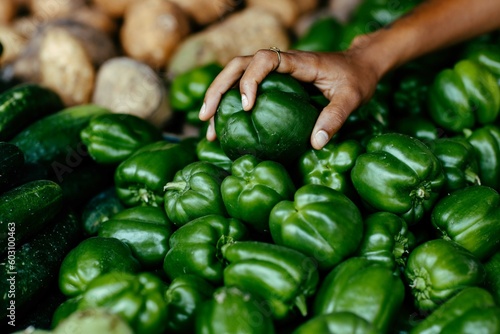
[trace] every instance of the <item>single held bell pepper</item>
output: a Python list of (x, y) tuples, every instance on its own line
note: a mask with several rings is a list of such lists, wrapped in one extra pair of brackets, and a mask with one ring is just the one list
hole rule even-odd
[(100, 237), (97, 236), (88, 238), (79, 243), (75, 248), (70, 251), (64, 259), (60, 267), (59, 274), (59, 288), (67, 297), (74, 297), (84, 292), (89, 284), (96, 278), (109, 272), (116, 271), (134, 273), (140, 271), (140, 264), (133, 256), (130, 247), (125, 243), (117, 239)]
[(91, 119), (88, 125), (80, 132), (80, 136), (90, 155), (95, 161), (101, 164), (117, 164), (126, 159), (138, 149), (148, 144), (161, 140), (162, 137), (160, 129), (156, 128), (153, 124), (137, 116), (129, 114), (124, 114), (112, 113), (97, 116)]
[(303, 35), (298, 38), (292, 45), (291, 49), (297, 50), (321, 52), (336, 51), (340, 51), (340, 39), (342, 30), (342, 26), (338, 20), (332, 16), (327, 16), (323, 17), (320, 17), (315, 20)]
[(287, 169), (281, 163), (270, 160), (262, 160), (252, 155), (247, 154), (235, 160), (232, 165), (231, 174), (222, 181), (221, 187), (222, 199), (229, 215), (244, 222), (256, 231), (263, 233), (269, 231), (269, 216), (272, 209), (277, 203), (283, 200), (291, 199), (296, 189), (292, 179)]
[(204, 302), (212, 298), (215, 288), (205, 280), (197, 276), (186, 274), (173, 279), (165, 293), (165, 298), (167, 309), (166, 328), (166, 332), (171, 333), (193, 333), (195, 329), (195, 320), (196, 314)]
[(410, 225), (420, 221), (426, 212), (430, 211), (440, 194), (445, 182), (445, 177), (439, 160), (425, 144), (419, 140), (410, 136), (396, 133), (387, 133), (375, 137), (368, 143), (366, 151), (358, 157), (351, 173), (351, 178), (354, 186), (363, 201), (376, 210), (394, 213), (402, 217)]
[(357, 251), (357, 256), (365, 258), (385, 265), (390, 268), (395, 269), (398, 267), (404, 267), (409, 253), (415, 246), (415, 238), (412, 232), (408, 230), (406, 222), (400, 217), (392, 213), (386, 212), (377, 212), (367, 216), (364, 221), (363, 236)]
[(170, 220), (177, 226), (181, 226), (194, 219), (211, 214), (225, 216), (227, 215), (221, 192), (221, 182), (230, 174), (225, 170), (209, 162), (195, 161), (177, 172), (172, 181), (168, 182), (164, 187), (164, 204), (165, 210)]
[(262, 306), (276, 319), (283, 319), (291, 314), (296, 307), (304, 317), (308, 314), (306, 300), (315, 293), (319, 279), (318, 271), (313, 261), (307, 256), (297, 251), (284, 246), (264, 242), (252, 241), (241, 241), (225, 244), (222, 248), (222, 255), (228, 264), (223, 273), (225, 286), (234, 286), (264, 300)]
[(230, 172), (232, 164), (232, 160), (226, 155), (220, 146), (220, 143), (218, 139), (211, 141), (207, 140), (204, 136), (204, 138), (200, 139), (196, 147), (196, 152), (198, 160), (212, 163), (215, 165), (220, 167), (229, 172)]
[(489, 187), (476, 185), (458, 190), (443, 198), (437, 203), (432, 212), (431, 217), (432, 224), (439, 232), (442, 238), (454, 241), (469, 251), (480, 260), (485, 260), (500, 248), (500, 196), (497, 191)]
[(258, 88), (255, 104), (250, 112), (243, 110), (240, 93), (237, 89), (232, 89), (224, 94), (215, 115), (215, 127), (222, 149), (232, 161), (245, 154), (252, 154), (264, 160), (274, 160), (285, 163), (295, 160), (310, 146), (310, 136), (320, 111), (311, 102), (308, 94), (303, 86), (291, 76), (277, 73), (270, 73), (261, 83)]
[(314, 317), (302, 324), (291, 333), (293, 334), (335, 333), (352, 334), (379, 334), (375, 327), (363, 318), (351, 312), (344, 311), (346, 312), (334, 312), (317, 316)]
[(167, 307), (164, 299), (165, 285), (159, 278), (152, 274), (148, 273), (132, 274), (124, 272), (111, 272), (97, 278), (89, 284), (78, 303), (77, 310), (84, 310), (100, 308), (108, 310), (111, 313), (119, 316), (128, 323), (136, 334), (159, 334), (164, 332), (166, 325), (165, 320)]
[(164, 192), (163, 188), (165, 184), (173, 179), (176, 172), (192, 162), (196, 160), (195, 146), (190, 142), (173, 143), (165, 141), (159, 141), (147, 145), (138, 150), (131, 156), (118, 165), (115, 172), (114, 178), (117, 194), (121, 201), (127, 206), (147, 205), (156, 206), (163, 206), (164, 200)]
[(319, 150), (311, 149), (307, 150), (298, 160), (298, 175), (300, 179), (300, 184), (317, 184), (324, 185), (341, 192), (352, 199), (355, 197), (355, 191), (350, 178), (350, 173), (356, 159), (364, 150), (360, 143), (355, 140), (350, 140), (340, 141), (332, 140)]
[(228, 218), (218, 215), (208, 215), (193, 220), (177, 229), (172, 235), (169, 240), (169, 244), (170, 248), (165, 257), (163, 267), (166, 274), (172, 279), (186, 274), (190, 274), (198, 276), (212, 283), (217, 284), (221, 283), (223, 278), (224, 260), (221, 254), (223, 245), (229, 242), (244, 240), (247, 236), (247, 229), (243, 223), (236, 219), (232, 218)]
[[(434, 311), (429, 314), (410, 331), (411, 334), (425, 334), (458, 333), (467, 333), (468, 331), (457, 330), (456, 326), (468, 319), (473, 320), (469, 317), (476, 315), (478, 311), (488, 316), (490, 321), (484, 318), (479, 322), (475, 321), (469, 323), (470, 328), (475, 330), (469, 332), (482, 333), (498, 333), (500, 321), (498, 310), (490, 293), (484, 289), (479, 287), (467, 287), (445, 302)], [(482, 331), (479, 329), (487, 329), (488, 324), (492, 320), (496, 320), (497, 326), (495, 331)], [(496, 313), (496, 318), (491, 316), (491, 309)]]
[(472, 131), (466, 131), (465, 135), (468, 142), (474, 147), (479, 165), (479, 174), (482, 185), (489, 186), (500, 192), (500, 126), (490, 124), (477, 128)]
[(169, 248), (168, 241), (173, 231), (173, 225), (162, 208), (149, 206), (138, 206), (126, 209), (114, 215), (108, 220), (101, 225), (98, 231), (98, 236), (118, 239), (126, 243), (131, 249), (133, 255), (141, 264), (144, 268), (156, 268), (161, 267), (164, 258)]
[(193, 124), (200, 124), (201, 122), (198, 117), (199, 111), (202, 105), (204, 96), (209, 86), (222, 69), (221, 65), (214, 63), (209, 63), (195, 68), (178, 75), (172, 79), (170, 89), (170, 102), (174, 111), (185, 113), (186, 121)]
[(447, 130), (453, 132), (460, 132), (466, 129), (470, 129), (480, 125), (484, 125), (495, 121), (500, 111), (500, 88), (495, 78), (488, 70), (478, 63), (470, 60), (461, 60), (455, 64), (454, 69), (445, 69), (438, 73), (430, 87), (428, 100), (430, 114), (435, 123)]
[(326, 186), (310, 184), (301, 187), (296, 192), (293, 200), (284, 200), (276, 204), (272, 209), (269, 220), (269, 225), (273, 241), (277, 244), (299, 251), (314, 260), (320, 270), (328, 270), (355, 252), (361, 240), (363, 233), (363, 223), (361, 213), (357, 206), (346, 196), (340, 192)]
[(486, 272), (485, 287), (493, 296), (497, 305), (500, 305), (500, 251), (498, 251), (484, 262), (485, 272)]
[(396, 315), (403, 303), (405, 292), (404, 284), (397, 272), (377, 262), (358, 257), (351, 257), (338, 265), (326, 276), (317, 292), (314, 302), (314, 315), (318, 315), (336, 312), (351, 312), (365, 319), (381, 333), (386, 333), (393, 323)]
[(449, 138), (440, 138), (427, 143), (433, 152), (441, 163), (446, 180), (443, 191), (450, 193), (468, 186), (481, 184), (479, 173), (479, 165), (474, 148), (464, 137), (453, 137)]
[(261, 308), (261, 301), (250, 294), (234, 287), (220, 287), (215, 292), (212, 298), (204, 303), (196, 315), (196, 334), (203, 334), (240, 333), (255, 334), (275, 334), (274, 325), (272, 319), (266, 311)]
[(484, 268), (479, 259), (463, 247), (452, 241), (441, 239), (435, 239), (424, 242), (418, 246), (410, 253), (404, 273), (410, 287), (414, 300), (415, 307), (419, 310), (432, 312), (442, 304), (460, 291), (467, 287), (478, 286), (483, 283), (484, 277)]

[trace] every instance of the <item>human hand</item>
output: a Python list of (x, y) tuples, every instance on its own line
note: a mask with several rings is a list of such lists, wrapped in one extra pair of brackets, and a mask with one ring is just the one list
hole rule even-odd
[(271, 72), (287, 73), (300, 81), (314, 84), (330, 102), (321, 112), (311, 135), (311, 146), (316, 149), (321, 149), (341, 127), (351, 112), (361, 104), (368, 101), (375, 89), (380, 77), (369, 61), (365, 61), (361, 53), (352, 51), (325, 53), (298, 51), (293, 50), (280, 53), (281, 62), (276, 52), (268, 49), (258, 50), (253, 56), (243, 56), (237, 57), (230, 61), (215, 79), (207, 90), (199, 118), (204, 121), (210, 121), (207, 133), (207, 140), (214, 140), (216, 136), (213, 117), (223, 94), (239, 82), (243, 108), (247, 111), (251, 110), (255, 102), (258, 84)]

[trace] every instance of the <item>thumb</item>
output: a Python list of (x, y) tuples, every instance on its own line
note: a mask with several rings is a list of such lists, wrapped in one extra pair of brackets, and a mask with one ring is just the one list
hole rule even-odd
[(336, 94), (329, 104), (322, 110), (317, 120), (310, 139), (312, 147), (318, 150), (322, 148), (327, 144), (334, 134), (338, 132), (348, 117), (361, 103), (361, 98), (357, 98), (353, 97), (353, 94)]

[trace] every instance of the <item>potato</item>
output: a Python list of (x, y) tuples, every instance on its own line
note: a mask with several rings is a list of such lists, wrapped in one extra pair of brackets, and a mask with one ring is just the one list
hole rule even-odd
[(288, 28), (293, 26), (296, 22), (300, 16), (315, 9), (318, 5), (318, 0), (275, 0), (271, 1), (267, 0), (246, 0), (247, 7), (260, 7), (265, 9), (278, 16), (281, 20), (284, 25)]
[(289, 49), (290, 37), (288, 32), (278, 17), (267, 10), (259, 7), (249, 7), (228, 16), (223, 21), (211, 25), (201, 31), (188, 36), (179, 46), (172, 57), (167, 67), (167, 79), (172, 78), (195, 67), (215, 62), (225, 65), (233, 58), (240, 55), (252, 55), (258, 50), (275, 46), (283, 50)]
[(12, 62), (19, 57), (19, 56), (25, 48), (27, 44), (27, 40), (20, 35), (16, 31), (13, 27), (5, 25), (0, 25), (0, 40), (2, 44), (4, 49), (2, 54), (0, 57), (0, 65)]
[(14, 18), (16, 15), (17, 10), (17, 6), (15, 2), (12, 0), (1, 0), (0, 3), (0, 24), (7, 24), (11, 22)]
[(168, 100), (168, 96), (164, 82), (159, 78), (157, 73), (149, 66), (136, 60), (126, 57), (116, 57), (105, 62), (98, 71), (93, 95), (92, 102), (107, 108), (116, 113), (121, 113), (132, 114), (148, 120), (153, 124), (160, 128), (170, 119), (173, 114)]
[(73, 13), (74, 14), (77, 10), (85, 5), (85, 0), (29, 0), (29, 8), (31, 15), (40, 18), (44, 21), (59, 17)]
[(110, 36), (87, 25), (72, 20), (64, 19), (58, 19), (40, 27), (29, 41), (29, 43), (24, 51), (20, 56), (13, 64), (14, 71), (14, 75), (22, 81), (32, 81), (36, 82), (40, 80), (40, 73), (39, 54), (42, 41), (49, 32), (54, 29), (58, 30), (61, 29), (65, 30), (80, 42), (94, 67), (98, 67), (106, 60), (116, 56), (117, 52)]
[(180, 8), (186, 12), (196, 24), (201, 25), (206, 25), (220, 19), (228, 13), (232, 11), (237, 7), (238, 1), (234, 0), (221, 0), (217, 1), (211, 0), (169, 0), (180, 6)]
[(76, 11), (75, 13), (67, 16), (66, 17), (73, 20), (90, 26), (111, 36), (115, 34), (118, 28), (115, 20), (98, 8), (94, 6), (85, 6)]
[(123, 17), (126, 11), (128, 6), (132, 3), (137, 2), (141, 2), (138, 0), (92, 0), (93, 3), (105, 13), (110, 16), (114, 18), (119, 18)]
[(41, 43), (39, 54), (40, 72), (40, 83), (52, 89), (60, 95), (65, 105), (68, 106), (89, 103), (94, 86), (95, 70), (91, 60), (80, 40), (75, 37), (65, 29), (61, 28), (54, 28), (47, 32)]
[(155, 69), (162, 69), (169, 60), (174, 51), (180, 42), (187, 36), (190, 31), (189, 19), (186, 13), (181, 10), (179, 6), (166, 0), (144, 0), (130, 5), (125, 13), (123, 26), (120, 32), (120, 38), (125, 54), (135, 59), (146, 63)]

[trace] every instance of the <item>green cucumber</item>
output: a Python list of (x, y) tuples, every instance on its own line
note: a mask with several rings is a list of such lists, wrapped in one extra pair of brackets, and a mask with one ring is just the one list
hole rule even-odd
[(1, 295), (0, 310), (1, 317), (7, 321), (12, 321), (10, 315), (14, 312), (16, 320), (24, 317), (29, 309), (35, 305), (58, 279), (59, 268), (64, 258), (71, 249), (75, 247), (82, 238), (80, 222), (77, 215), (71, 211), (61, 211), (44, 230), (26, 243), (18, 244), (14, 252), (9, 252), (7, 256), (0, 260), (0, 287)]
[(20, 175), (18, 175), (23, 168), (24, 164), (24, 157), (23, 153), (17, 146), (10, 143), (4, 142), (0, 142), (0, 192), (3, 192), (9, 189), (15, 185)]
[(9, 140), (30, 124), (37, 120), (62, 109), (64, 106), (60, 96), (50, 89), (34, 83), (27, 83), (18, 85), (7, 90), (0, 94), (0, 141)]
[(0, 255), (6, 250), (11, 243), (19, 245), (19, 243), (43, 229), (57, 214), (62, 209), (62, 200), (63, 192), (61, 187), (55, 182), (48, 180), (37, 180), (20, 185), (4, 193), (0, 197)]
[(84, 158), (89, 156), (81, 142), (80, 133), (88, 124), (92, 117), (110, 112), (108, 109), (92, 104), (87, 104), (66, 108), (54, 114), (45, 117), (31, 124), (14, 137), (10, 142), (18, 146), (25, 155), (25, 161), (31, 163), (40, 163), (51, 168), (55, 171), (69, 171), (78, 166)]

